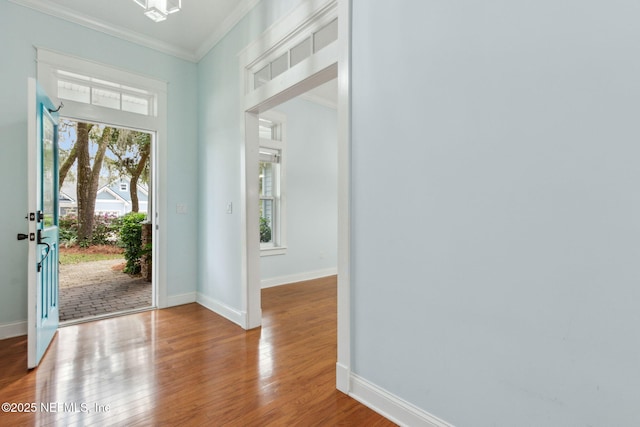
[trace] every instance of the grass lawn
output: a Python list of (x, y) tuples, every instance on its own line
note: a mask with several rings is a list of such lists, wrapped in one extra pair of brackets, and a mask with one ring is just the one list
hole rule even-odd
[(121, 248), (110, 246), (93, 246), (88, 248), (72, 247), (67, 248), (63, 247), (60, 247), (59, 260), (61, 265), (66, 265), (97, 261), (119, 259), (125, 259)]

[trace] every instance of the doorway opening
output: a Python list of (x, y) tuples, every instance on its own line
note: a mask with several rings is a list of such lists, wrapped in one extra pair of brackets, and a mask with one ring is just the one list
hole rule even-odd
[(262, 289), (317, 279), (333, 278), (334, 287), (337, 273), (338, 200), (337, 109), (337, 81), (333, 79), (275, 107), (259, 114), (259, 168), (260, 283)]
[[(243, 255), (243, 314), (241, 325), (246, 329), (260, 327), (262, 319), (261, 296), (260, 245), (255, 236), (260, 235), (259, 179), (258, 159), (259, 155), (259, 114), (327, 82), (337, 78), (337, 194), (338, 204), (337, 271), (337, 343), (336, 388), (345, 393), (349, 393), (351, 381), (350, 362), (351, 358), (350, 301), (350, 229), (351, 221), (350, 198), (350, 18), (350, 1), (326, 0), (313, 7), (306, 3), (302, 4), (268, 30), (244, 50), (240, 56), (240, 73), (244, 99), (243, 172), (242, 176), (243, 204), (241, 212), (242, 238), (245, 243)], [(288, 68), (283, 65), (288, 57)]]
[(154, 137), (153, 133), (99, 123), (61, 118), (59, 128), (59, 174), (60, 262), (59, 311), (61, 326), (154, 308), (154, 281), (152, 275), (152, 221), (154, 217), (151, 200), (151, 169)]
[[(328, 61), (330, 65), (317, 71), (309, 70), (308, 76), (287, 90), (283, 90), (245, 110), (245, 175), (246, 195), (259, 194), (260, 130), (260, 115), (276, 107), (326, 83), (336, 79), (338, 75), (337, 62)], [(261, 274), (260, 269), (261, 247), (259, 240), (254, 237), (260, 235), (260, 225), (261, 209), (259, 197), (245, 197), (246, 215), (245, 219), (246, 231), (246, 300), (247, 314), (245, 328), (250, 329), (260, 326), (262, 317), (261, 308)], [(338, 169), (341, 155), (339, 146), (337, 152), (336, 168)], [(337, 141), (340, 141), (340, 130), (336, 124)], [(335, 190), (339, 193), (343, 183), (338, 182)], [(336, 221), (341, 224), (341, 217)], [(337, 203), (341, 202), (339, 194)], [(253, 103), (253, 99), (248, 102)]]

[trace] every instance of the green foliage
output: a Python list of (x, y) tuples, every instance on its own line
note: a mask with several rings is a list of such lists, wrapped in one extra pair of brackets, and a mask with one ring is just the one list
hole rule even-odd
[(142, 246), (142, 227), (141, 223), (146, 219), (146, 214), (132, 212), (121, 218), (122, 223), (120, 230), (120, 244), (125, 250), (124, 254), (126, 261), (124, 272), (130, 274), (139, 274), (141, 269), (140, 260), (145, 251)]
[(270, 242), (272, 237), (272, 233), (268, 218), (262, 217), (260, 217), (260, 241), (261, 243)]
[(116, 245), (118, 242), (118, 235), (121, 223), (121, 219), (113, 214), (107, 214), (95, 215), (94, 220), (92, 238), (87, 241), (78, 242), (78, 220), (77, 216), (73, 214), (69, 214), (59, 218), (59, 225), (60, 241), (63, 246), (71, 246), (78, 244), (82, 247), (87, 247), (95, 245)]
[(67, 246), (71, 246), (77, 243), (77, 217), (74, 215), (66, 215), (59, 218), (59, 239), (61, 244)]
[(115, 214), (105, 214), (103, 215), (95, 215), (94, 220), (91, 244), (94, 245), (115, 245), (118, 241), (118, 234), (120, 227), (120, 220)]
[(151, 135), (148, 133), (118, 128), (114, 128), (113, 136), (108, 145), (110, 152), (115, 158), (105, 158), (105, 163), (111, 176), (118, 176), (122, 177), (127, 176), (139, 178), (142, 183), (148, 183), (150, 171), (148, 157), (150, 153), (151, 145)]

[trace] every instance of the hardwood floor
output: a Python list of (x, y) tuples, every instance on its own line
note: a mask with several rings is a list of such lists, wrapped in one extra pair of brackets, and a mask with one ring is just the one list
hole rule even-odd
[(330, 426), (334, 425), (377, 426), (395, 425), (376, 413), (335, 389), (336, 333), (336, 286), (335, 277), (263, 290), (263, 327), (248, 332), (196, 304), (142, 313), (61, 328), (39, 367), (31, 372), (26, 370), (26, 336), (0, 341), (0, 401), (20, 405), (35, 403), (38, 411), (31, 413), (0, 413), (0, 425), (36, 425), (40, 426), (99, 425), (153, 426), (161, 425), (266, 426)]

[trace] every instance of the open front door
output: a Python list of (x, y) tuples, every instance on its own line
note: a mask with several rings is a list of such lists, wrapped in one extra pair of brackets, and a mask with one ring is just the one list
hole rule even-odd
[(59, 195), (58, 186), (58, 120), (54, 105), (34, 79), (28, 79), (28, 200), (29, 211), (26, 217), (29, 223), (28, 288), (28, 368), (36, 368), (57, 331), (59, 319), (58, 314), (58, 202)]

